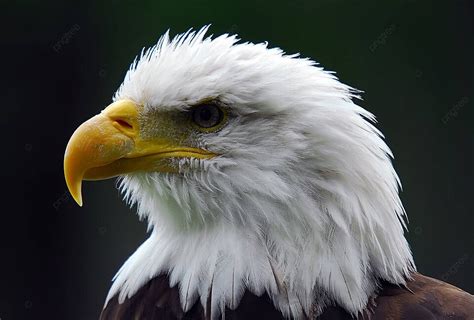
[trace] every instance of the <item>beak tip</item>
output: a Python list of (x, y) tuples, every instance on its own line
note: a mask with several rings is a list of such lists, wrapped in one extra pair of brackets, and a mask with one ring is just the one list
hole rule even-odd
[(83, 206), (83, 202), (81, 190), (79, 185), (79, 188), (75, 190), (78, 192), (71, 192), (71, 194), (75, 202), (81, 207)]
[(73, 162), (70, 160), (74, 158), (66, 156), (64, 162), (64, 174), (67, 187), (71, 196), (78, 205), (82, 207), (83, 203), (82, 198), (82, 183), (83, 175), (82, 170), (78, 170), (76, 165), (75, 167)]
[(79, 207), (82, 207), (83, 205), (82, 199), (75, 199), (75, 200)]
[(76, 183), (73, 183), (67, 179), (66, 178), (66, 183), (70, 194), (71, 196), (77, 204), (81, 207), (83, 206), (82, 191), (81, 192), (82, 182), (82, 178), (81, 178), (76, 181), (73, 181)]

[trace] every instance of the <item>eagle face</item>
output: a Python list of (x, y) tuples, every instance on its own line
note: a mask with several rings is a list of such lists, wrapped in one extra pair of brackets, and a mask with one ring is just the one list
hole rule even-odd
[[(235, 223), (245, 223), (248, 213), (236, 213), (235, 207), (228, 211), (218, 199), (229, 202), (228, 193), (234, 198), (252, 194), (277, 201), (290, 201), (297, 183), (310, 190), (312, 186), (301, 179), (303, 175), (319, 173), (328, 174), (327, 168), (318, 168), (314, 128), (325, 119), (317, 114), (316, 106), (308, 105), (307, 100), (319, 103), (323, 113), (326, 100), (346, 99), (351, 96), (350, 88), (338, 82), (331, 74), (316, 67), (312, 61), (286, 56), (278, 49), (267, 49), (266, 44), (252, 44), (235, 45), (238, 39), (232, 36), (223, 36), (213, 40), (203, 38), (207, 27), (196, 33), (183, 34), (170, 42), (167, 33), (156, 46), (143, 53), (132, 65), (114, 99), (115, 103), (104, 110), (100, 116), (106, 115), (110, 120), (87, 125), (100, 133), (78, 135), (82, 141), (87, 140), (93, 149), (91, 168), (81, 168), (81, 175), (74, 166), (80, 158), (83, 163), (82, 155), (66, 152), (66, 176), (73, 177), (68, 180), (76, 198), (80, 201), (79, 183), (83, 178), (92, 180), (121, 175), (123, 192), (132, 200), (140, 202), (134, 195), (149, 193), (151, 198), (160, 199), (166, 191), (162, 183), (186, 185), (193, 194), (188, 197), (200, 197), (201, 204), (185, 210), (189, 217), (174, 214), (174, 222), (194, 227), (198, 223), (220, 216)], [(127, 137), (118, 137), (114, 129), (110, 134), (118, 141), (103, 141), (103, 129), (109, 125), (112, 120), (112, 126)], [(97, 151), (111, 148), (112, 154), (97, 164)], [(159, 210), (143, 207), (149, 217)], [(134, 187), (143, 186), (147, 192), (135, 191)], [(184, 201), (181, 193), (176, 201)], [(325, 124), (337, 130), (331, 123)], [(186, 222), (179, 218), (192, 219)], [(269, 217), (261, 214), (260, 219)], [(117, 151), (117, 144), (123, 148)]]
[[(219, 310), (236, 307), (246, 289), (258, 295), (266, 291), (286, 316), (297, 316), (336, 302), (353, 314), (360, 312), (376, 289), (378, 279), (401, 284), (414, 268), (410, 250), (403, 235), (404, 211), (398, 195), (398, 179), (390, 160), (391, 152), (372, 123), (374, 116), (351, 101), (358, 96), (356, 91), (338, 81), (332, 73), (325, 71), (310, 60), (284, 54), (280, 49), (269, 49), (266, 44), (239, 43), (235, 36), (205, 37), (206, 27), (196, 33), (188, 32), (171, 40), (166, 33), (154, 47), (143, 52), (127, 73), (110, 106), (80, 126), (72, 136), (66, 150), (64, 167), (67, 185), (77, 202), (82, 205), (81, 181), (119, 177), (124, 198), (131, 204), (137, 204), (139, 216), (148, 219), (151, 236), (124, 265), (117, 276), (108, 298), (119, 293), (121, 301), (134, 294), (148, 279), (163, 273), (170, 274), (171, 285), (179, 285), (182, 308), (185, 312), (198, 298), (205, 305), (212, 285), (212, 303)], [(315, 296), (320, 298), (315, 306)]]

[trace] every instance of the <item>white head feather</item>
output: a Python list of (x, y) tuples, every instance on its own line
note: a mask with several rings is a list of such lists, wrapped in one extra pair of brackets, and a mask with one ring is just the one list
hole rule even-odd
[(196, 33), (189, 32), (170, 40), (167, 32), (153, 48), (146, 51), (132, 65), (115, 97), (131, 99), (149, 108), (166, 109), (182, 108), (212, 96), (228, 106), (235, 115), (221, 131), (200, 135), (200, 145), (222, 156), (209, 160), (184, 159), (175, 162), (182, 174), (139, 173), (123, 176), (120, 186), (128, 202), (137, 204), (139, 216), (148, 218), (151, 236), (128, 260), (117, 274), (107, 300), (119, 292), (121, 300), (132, 295), (151, 278), (163, 273), (170, 274), (171, 285), (179, 285), (182, 306), (187, 311), (199, 297), (204, 305), (212, 283), (212, 316), (218, 316), (224, 307), (235, 308), (246, 289), (256, 294), (267, 292), (279, 309), (289, 318), (321, 311), (326, 305), (337, 304), (354, 314), (363, 310), (376, 289), (379, 279), (402, 284), (415, 268), (409, 247), (404, 237), (404, 210), (398, 195), (399, 180), (390, 160), (391, 153), (378, 130), (372, 125), (373, 115), (355, 104), (356, 91), (338, 81), (332, 73), (325, 71), (312, 61), (284, 54), (279, 48), (268, 49), (267, 44), (238, 43), (236, 36), (223, 35), (213, 39), (205, 37), (207, 26)]

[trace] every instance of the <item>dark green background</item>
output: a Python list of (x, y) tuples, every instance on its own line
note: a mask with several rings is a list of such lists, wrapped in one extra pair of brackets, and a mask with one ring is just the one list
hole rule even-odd
[(138, 2), (116, 0), (107, 2), (23, 1), (2, 5), (2, 65), (2, 97), (0, 122), (2, 130), (2, 185), (0, 303), (0, 319), (97, 319), (113, 276), (124, 261), (146, 237), (144, 224), (123, 204), (113, 180), (86, 184), (84, 188), (84, 208), (77, 207), (68, 196), (62, 173), (62, 157), (68, 138), (79, 124), (108, 104), (131, 62), (144, 46), (153, 45), (161, 34), (170, 27), (172, 35), (212, 22), (211, 33), (237, 32), (242, 39), (255, 42), (266, 41), (291, 53), (300, 52), (303, 56), (315, 59), (328, 69), (336, 71), (342, 81), (364, 91), (362, 105), (377, 115), (379, 125), (395, 155), (394, 163), (404, 186), (402, 198), (410, 219), (409, 239), (419, 270), (474, 292), (473, 131), (473, 27), (473, 6), (470, 1), (370, 1), (307, 0), (303, 1), (154, 1)]

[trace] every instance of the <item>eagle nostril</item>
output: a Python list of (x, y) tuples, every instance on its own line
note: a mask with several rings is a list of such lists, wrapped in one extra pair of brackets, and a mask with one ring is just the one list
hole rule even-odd
[(127, 121), (122, 119), (116, 119), (114, 122), (118, 124), (121, 127), (125, 129), (133, 129), (133, 125)]

